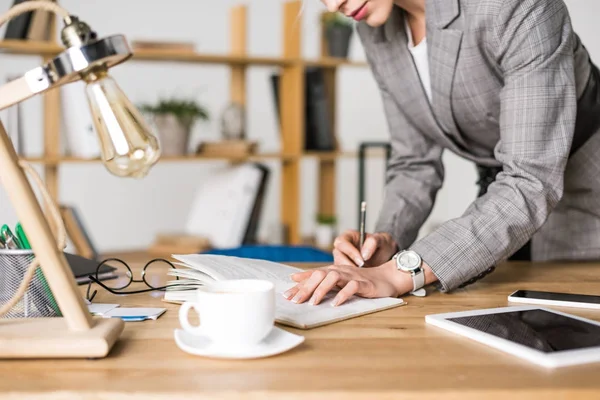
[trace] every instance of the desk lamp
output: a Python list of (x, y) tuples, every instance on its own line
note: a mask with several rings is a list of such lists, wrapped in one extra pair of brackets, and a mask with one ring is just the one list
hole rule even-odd
[[(57, 14), (65, 22), (60, 36), (66, 49), (44, 65), (27, 72), (22, 76), (0, 87), (0, 110), (52, 89), (80, 80), (86, 81), (86, 93), (101, 147), (102, 160), (109, 172), (117, 176), (140, 178), (147, 174), (151, 166), (157, 162), (160, 152), (157, 140), (134, 105), (129, 101), (108, 73), (108, 69), (130, 58), (132, 53), (124, 36), (117, 35), (100, 38), (84, 23), (54, 2), (40, 1), (28, 1), (14, 6), (0, 17), (0, 26), (22, 13), (42, 9)], [(25, 172), (27, 164), (20, 161), (3, 126), (0, 121), (0, 180), (5, 187), (19, 219), (28, 236), (35, 258), (29, 267), (14, 297), (0, 308), (0, 315), (4, 314), (22, 297), (36, 268), (40, 266), (60, 309), (62, 317), (9, 319), (0, 320), (0, 358), (98, 358), (106, 356), (122, 332), (124, 325), (120, 319), (92, 319), (62, 250), (64, 241), (60, 231), (55, 238)], [(51, 215), (59, 215), (52, 201), (49, 208)]]

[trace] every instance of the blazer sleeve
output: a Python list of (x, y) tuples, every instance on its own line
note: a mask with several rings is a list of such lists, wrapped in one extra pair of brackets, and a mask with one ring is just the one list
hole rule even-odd
[(504, 84), (500, 94), (500, 140), (495, 149), (495, 157), (503, 164), (503, 170), (489, 187), (487, 194), (474, 201), (462, 216), (447, 222), (412, 246), (423, 258), (438, 278), (440, 291), (449, 291), (468, 281), (480, 278), (523, 246), (543, 224), (563, 195), (563, 176), (569, 154), (575, 126), (577, 101), (573, 62), (573, 39), (569, 17), (565, 6), (561, 0), (509, 0), (498, 3), (493, 29), (494, 35), (488, 44), (503, 74)]
[(405, 248), (414, 242), (422, 225), (432, 210), (437, 192), (442, 185), (444, 177), (444, 169), (441, 157), (443, 152), (443, 148), (417, 130), (405, 117), (377, 71), (377, 67), (367, 52), (367, 57), (380, 91), (383, 106), (391, 138), (391, 153), (386, 172), (386, 182), (382, 207), (375, 226), (375, 231), (389, 233), (394, 239), (400, 248)]

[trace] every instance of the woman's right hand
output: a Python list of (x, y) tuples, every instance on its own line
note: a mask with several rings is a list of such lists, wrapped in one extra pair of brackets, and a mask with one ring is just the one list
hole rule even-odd
[(373, 267), (381, 265), (390, 260), (398, 250), (397, 244), (391, 236), (387, 233), (382, 233), (366, 234), (364, 243), (362, 249), (359, 249), (359, 245), (360, 235), (358, 231), (350, 230), (337, 237), (334, 242), (334, 248), (333, 253), (335, 265), (355, 265), (359, 267)]

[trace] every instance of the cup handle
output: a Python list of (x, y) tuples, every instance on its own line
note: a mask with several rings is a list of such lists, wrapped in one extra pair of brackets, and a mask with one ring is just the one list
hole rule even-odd
[(184, 330), (192, 334), (201, 334), (201, 326), (194, 326), (189, 323), (188, 316), (189, 311), (192, 307), (197, 311), (194, 303), (190, 302), (186, 302), (182, 304), (179, 310), (179, 320)]

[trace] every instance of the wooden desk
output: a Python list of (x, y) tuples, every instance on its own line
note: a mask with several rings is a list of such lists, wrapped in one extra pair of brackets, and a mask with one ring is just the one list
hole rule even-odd
[[(501, 267), (485, 280), (453, 294), (432, 293), (426, 298), (407, 297), (408, 305), (308, 331), (284, 328), (305, 335), (306, 341), (294, 350), (271, 358), (247, 361), (212, 360), (190, 355), (178, 349), (173, 339), (173, 330), (178, 326), (177, 305), (168, 304), (146, 293), (118, 298), (101, 290), (95, 302), (111, 302), (131, 306), (166, 306), (169, 310), (156, 321), (127, 323), (124, 333), (108, 358), (97, 360), (60, 360), (0, 361), (0, 398), (19, 399), (170, 399), (396, 399), (400, 398), (431, 399), (559, 398), (600, 398), (600, 364), (547, 370), (488, 347), (425, 324), (424, 316), (428, 314), (508, 305), (506, 295), (519, 288), (528, 289), (574, 291), (591, 294), (600, 292), (600, 264), (556, 265), (511, 264)], [(566, 311), (600, 321), (600, 312), (573, 308)]]

